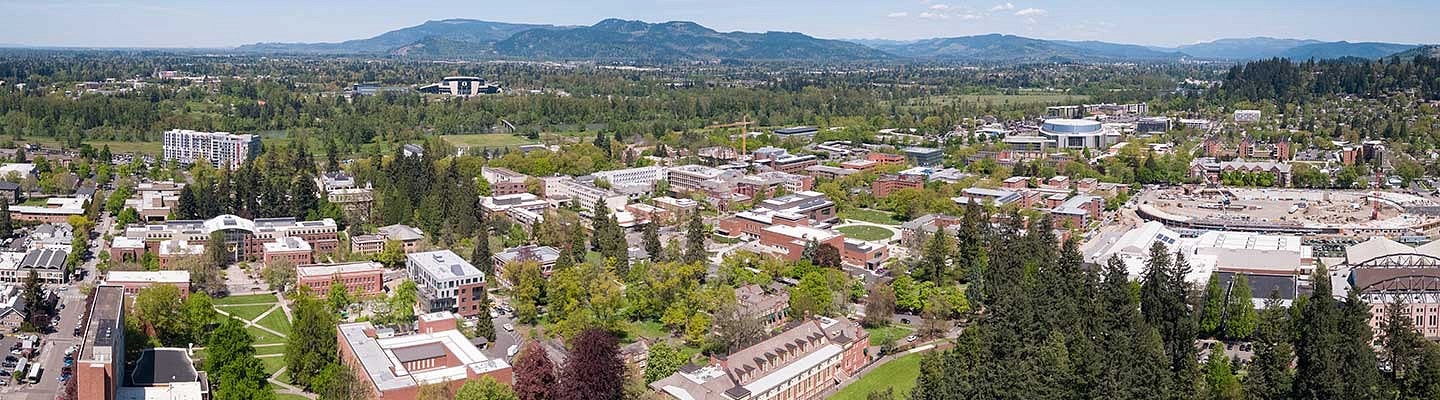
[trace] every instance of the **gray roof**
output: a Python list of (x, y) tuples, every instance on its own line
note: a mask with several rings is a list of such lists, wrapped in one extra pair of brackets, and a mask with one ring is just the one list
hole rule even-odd
[(143, 351), (133, 367), (134, 369), (128, 377), (128, 386), (161, 386), (171, 383), (197, 381), (198, 375), (192, 361), (184, 349), (172, 348), (157, 348)]
[(442, 357), (446, 355), (445, 346), (439, 343), (426, 343), (419, 345), (392, 349), (392, 352), (401, 363), (406, 363), (414, 361), (432, 359)]
[(34, 250), (27, 253), (22, 260), (19, 266), (21, 268), (52, 269), (62, 269), (68, 254), (64, 250), (45, 249), (41, 250)]

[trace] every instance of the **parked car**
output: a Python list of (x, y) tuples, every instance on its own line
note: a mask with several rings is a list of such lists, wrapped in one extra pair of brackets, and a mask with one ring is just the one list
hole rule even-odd
[(507, 323), (502, 326), (507, 332), (512, 332), (515, 330), (514, 329), (513, 325)]

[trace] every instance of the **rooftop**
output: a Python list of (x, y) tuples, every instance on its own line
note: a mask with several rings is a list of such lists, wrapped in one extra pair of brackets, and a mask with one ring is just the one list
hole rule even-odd
[(450, 250), (440, 250), (428, 252), (414, 253), (407, 255), (410, 264), (425, 271), (433, 278), (440, 281), (445, 281), (464, 277), (483, 276), (483, 273), (471, 264)]
[(181, 270), (165, 270), (161, 271), (108, 271), (106, 279), (107, 282), (137, 282), (160, 283), (183, 283), (188, 284), (190, 281), (190, 275), (189, 271)]
[(380, 263), (372, 261), (361, 261), (359, 262), (354, 262), (334, 264), (314, 264), (301, 266), (296, 268), (297, 277), (327, 277), (339, 274), (355, 273), (382, 270), (383, 266)]

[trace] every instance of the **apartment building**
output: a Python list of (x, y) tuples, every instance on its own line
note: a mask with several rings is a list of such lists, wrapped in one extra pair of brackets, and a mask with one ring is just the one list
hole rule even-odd
[(190, 130), (172, 129), (163, 133), (163, 159), (176, 161), (185, 165), (193, 164), (197, 160), (207, 160), (217, 167), (236, 169), (260, 152), (261, 145), (259, 136), (247, 134), (233, 134), (225, 132), (202, 132)]
[(485, 275), (470, 263), (449, 250), (434, 251), (408, 254), (406, 260), (406, 267), (410, 278), (418, 284), (421, 303), (427, 312), (448, 311), (456, 311), (459, 315), (469, 317), (478, 313), (485, 284)]

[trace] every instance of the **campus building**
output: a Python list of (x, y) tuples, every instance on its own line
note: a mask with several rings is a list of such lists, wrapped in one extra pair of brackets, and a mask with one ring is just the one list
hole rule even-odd
[(449, 386), (451, 391), (458, 390), (466, 381), (488, 376), (504, 384), (513, 383), (513, 371), (506, 360), (487, 357), (461, 333), (454, 314), (442, 311), (418, 316), (417, 332), (397, 336), (387, 329), (379, 329), (370, 322), (362, 322), (341, 324), (336, 328), (340, 360), (354, 370), (357, 379), (368, 388), (374, 399), (397, 400), (412, 400), (417, 398), (422, 385), (442, 384)]
[(347, 263), (302, 265), (296, 268), (296, 280), (297, 286), (308, 287), (312, 293), (318, 297), (325, 297), (334, 283), (338, 282), (343, 284), (350, 293), (361, 295), (373, 295), (383, 293), (383, 276), (384, 268), (380, 263), (371, 261), (363, 261)]
[(527, 181), (529, 176), (504, 168), (483, 167), (481, 173), (483, 178), (490, 183), (492, 196), (500, 196), (524, 193), (528, 191)]
[(499, 93), (501, 88), (497, 85), (487, 83), (485, 79), (471, 76), (450, 76), (444, 78), (439, 82), (422, 86), (416, 89), (421, 93), (438, 94), (465, 97), (487, 94)]
[(177, 220), (125, 228), (125, 237), (144, 241), (147, 250), (163, 254), (166, 242), (187, 246), (202, 246), (210, 240), (211, 234), (219, 232), (233, 261), (261, 259), (265, 251), (265, 244), (278, 242), (284, 238), (295, 238), (305, 241), (314, 252), (325, 254), (334, 252), (339, 244), (337, 223), (330, 218), (314, 221), (299, 221), (294, 218), (262, 218), (253, 220), (226, 214), (206, 220)]
[(651, 383), (649, 387), (668, 398), (680, 400), (725, 400), (748, 399), (785, 400), (816, 399), (853, 375), (869, 362), (868, 335), (856, 322), (821, 317), (802, 321), (787, 329), (760, 342), (727, 355), (713, 357), (704, 365), (686, 365), (674, 374)]
[(355, 254), (376, 254), (382, 252), (386, 243), (390, 241), (396, 241), (400, 243), (403, 251), (408, 254), (420, 250), (424, 236), (424, 232), (416, 228), (401, 224), (396, 224), (377, 228), (376, 234), (358, 235), (351, 238), (351, 252)]
[(912, 164), (917, 166), (928, 167), (939, 165), (944, 161), (944, 154), (943, 150), (937, 148), (917, 147), (905, 147), (902, 151), (907, 159)]
[(436, 251), (407, 254), (406, 266), (409, 277), (419, 285), (420, 302), (427, 312), (454, 311), (465, 317), (477, 315), (485, 289), (485, 275), (470, 263), (449, 250)]
[(93, 298), (84, 327), (84, 335), (78, 346), (74, 364), (77, 398), (89, 400), (171, 399), (200, 400), (209, 398), (210, 392), (208, 377), (204, 372), (197, 371), (187, 349), (171, 348), (143, 349), (134, 365), (126, 365), (125, 332), (124, 324), (126, 312), (125, 288), (117, 285), (100, 285), (94, 289)]
[(125, 294), (133, 296), (137, 295), (140, 290), (158, 285), (173, 285), (179, 290), (182, 297), (187, 297), (190, 292), (190, 272), (183, 270), (165, 270), (163, 271), (109, 271), (106, 275), (104, 284), (111, 285), (118, 285), (124, 289)]
[(925, 179), (924, 175), (898, 175), (886, 174), (881, 176), (871, 185), (871, 194), (877, 198), (883, 198), (896, 191), (904, 189), (920, 189), (924, 187)]
[(163, 133), (163, 159), (176, 161), (184, 165), (189, 165), (200, 159), (207, 160), (217, 167), (236, 169), (260, 152), (261, 145), (259, 136), (248, 134), (233, 134), (225, 132), (202, 132), (190, 130), (172, 129)]

